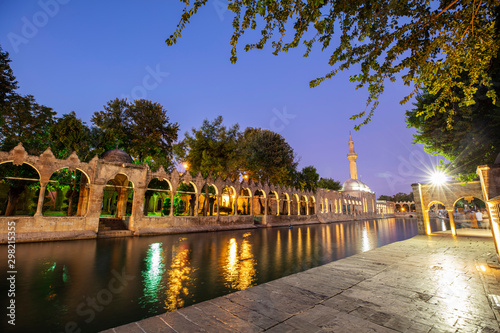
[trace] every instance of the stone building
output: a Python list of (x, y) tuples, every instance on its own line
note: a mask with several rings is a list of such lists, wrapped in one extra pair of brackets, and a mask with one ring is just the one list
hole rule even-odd
[[(21, 143), (9, 152), (0, 152), (0, 179), (4, 180), (0, 191), (0, 242), (6, 243), (9, 223), (14, 222), (17, 242), (93, 238), (100, 236), (122, 236), (217, 230), (309, 223), (322, 223), (380, 217), (394, 211), (390, 203), (377, 203), (373, 192), (355, 189), (348, 180), (343, 191), (317, 189), (316, 193), (270, 184), (209, 177), (203, 178), (200, 174), (192, 175), (188, 172), (167, 172), (161, 167), (155, 172), (145, 165), (135, 164), (130, 156), (118, 149), (110, 150), (86, 163), (79, 160), (78, 156), (74, 153), (64, 160), (56, 159), (49, 148), (39, 156), (28, 155)], [(13, 188), (21, 188), (15, 200), (17, 204), (13, 205)]]

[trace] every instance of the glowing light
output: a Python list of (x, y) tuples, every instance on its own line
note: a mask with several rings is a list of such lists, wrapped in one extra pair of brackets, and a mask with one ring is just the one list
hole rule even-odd
[(186, 169), (187, 170), (189, 166), (187, 163), (183, 163), (183, 165), (182, 165), (184, 169)]
[(483, 265), (481, 265), (480, 268), (484, 273), (486, 271), (486, 267)]
[(448, 178), (444, 172), (440, 171), (436, 171), (431, 174), (431, 180), (432, 184), (437, 185), (443, 185), (445, 182), (446, 184), (447, 178)]
[(144, 288), (144, 294), (141, 299), (141, 303), (144, 307), (148, 307), (150, 303), (154, 303), (158, 301), (160, 296), (158, 295), (163, 288), (162, 281), (163, 275), (165, 271), (163, 260), (162, 251), (163, 253), (162, 243), (154, 243), (150, 245), (147, 255), (145, 259), (146, 269), (142, 272)]

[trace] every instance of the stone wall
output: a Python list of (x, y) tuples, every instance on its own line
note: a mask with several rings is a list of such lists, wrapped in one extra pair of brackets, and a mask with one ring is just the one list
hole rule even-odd
[[(116, 218), (123, 220), (128, 229), (137, 234), (165, 233), (170, 229), (174, 230), (190, 228), (204, 230), (211, 227), (252, 227), (256, 225), (272, 225), (319, 222), (329, 222), (381, 217), (386, 215), (377, 213), (378, 204), (375, 198), (375, 193), (360, 192), (358, 196), (352, 196), (342, 192), (323, 189), (318, 189), (316, 193), (270, 184), (208, 177), (204, 179), (199, 173), (194, 177), (188, 172), (180, 173), (175, 170), (169, 174), (161, 167), (155, 171), (150, 170), (148, 166), (100, 159), (96, 156), (89, 163), (81, 162), (74, 152), (65, 160), (56, 159), (49, 148), (39, 156), (28, 156), (21, 143), (9, 152), (0, 152), (0, 164), (9, 163), (18, 166), (26, 163), (35, 169), (39, 175), (40, 189), (36, 211), (33, 216), (0, 216), (0, 242), (7, 241), (8, 223), (14, 221), (18, 240), (39, 240), (65, 238), (90, 238), (98, 235), (105, 188), (113, 188), (117, 193)], [(54, 172), (66, 168), (71, 171), (79, 169), (85, 177), (85, 190), (81, 191), (78, 203), (79, 216), (46, 216), (42, 214), (47, 186)], [(168, 195), (171, 199), (170, 216), (144, 216), (145, 197), (148, 186), (153, 179), (164, 180), (169, 185)], [(196, 189), (193, 194), (195, 205), (192, 216), (174, 216), (174, 196), (181, 183), (190, 184)], [(261, 200), (265, 208), (263, 214), (253, 215), (254, 210), (250, 209), (250, 215), (238, 215), (238, 197), (242, 188), (250, 193), (250, 204), (254, 205), (254, 198), (259, 191), (264, 194)], [(214, 186), (217, 205), (213, 216), (198, 216), (198, 203), (204, 185)], [(219, 209), (225, 187), (232, 193), (233, 215), (224, 216)], [(127, 198), (133, 193), (131, 212), (127, 215)], [(267, 210), (271, 204), (272, 212)]]

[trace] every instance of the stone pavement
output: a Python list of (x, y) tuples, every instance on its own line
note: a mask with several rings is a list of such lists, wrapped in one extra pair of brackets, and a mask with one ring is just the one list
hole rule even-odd
[(105, 331), (119, 333), (136, 332), (280, 332), (499, 332), (500, 280), (500, 269), (490, 267), (496, 259), (493, 239), (479, 237), (417, 236), (408, 240), (391, 244), (245, 290), (231, 294), (185, 308)]

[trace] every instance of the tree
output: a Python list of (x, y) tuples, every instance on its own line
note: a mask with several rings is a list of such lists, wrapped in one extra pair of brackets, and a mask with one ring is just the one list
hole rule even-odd
[(377, 199), (380, 200), (391, 201), (396, 202), (410, 202), (414, 201), (413, 191), (408, 194), (402, 193), (404, 192), (400, 192), (392, 196), (382, 195)]
[(332, 178), (325, 178), (321, 177), (318, 182), (317, 185), (318, 188), (328, 189), (338, 191), (342, 189), (342, 184), (341, 186), (340, 181), (336, 181)]
[(65, 114), (60, 118), (58, 118), (54, 125), (50, 128), (49, 139), (52, 151), (57, 158), (62, 159), (66, 159), (74, 151), (75, 151), (80, 160), (88, 162), (96, 152), (94, 146), (92, 146), (91, 131), (81, 119), (77, 118), (75, 112), (70, 112), (69, 114)]
[(296, 170), (298, 163), (295, 159), (295, 155), (292, 148), (281, 135), (270, 130), (248, 127), (244, 132), (240, 139), (240, 143), (241, 155), (243, 163), (242, 167), (251, 180), (283, 185), (293, 185), (292, 173)]
[(319, 175), (317, 172), (316, 168), (313, 166), (307, 166), (302, 169), (299, 175), (300, 182), (302, 186), (301, 187), (302, 190), (311, 191), (315, 193), (316, 192), (317, 184), (319, 179)]
[[(487, 95), (489, 90), (485, 87), (478, 87), (474, 97), (474, 105), (462, 106), (457, 102), (450, 104), (447, 108), (448, 112), (456, 114), (453, 129), (445, 126), (447, 119), (445, 114), (425, 115), (425, 109), (441, 96), (439, 94), (432, 95), (425, 91), (416, 98), (415, 109), (406, 112), (406, 121), (409, 127), (413, 127), (418, 131), (414, 136), (414, 143), (422, 143), (426, 152), (436, 155), (442, 155), (451, 162), (441, 166), (451, 175), (461, 181), (469, 181), (475, 179), (477, 166), (492, 163), (500, 152), (500, 104), (495, 105)], [(500, 70), (493, 76), (493, 86), (497, 94), (500, 93)]]
[(142, 99), (129, 103), (124, 99), (116, 99), (107, 103), (102, 111), (95, 112), (91, 120), (100, 130), (96, 134), (102, 135), (106, 140), (107, 149), (121, 146), (123, 150), (133, 157), (136, 163), (148, 163), (153, 170), (162, 165), (168, 171), (172, 169), (173, 165), (173, 143), (177, 140), (178, 124), (169, 122), (169, 117), (166, 115), (167, 111), (160, 104)]
[(30, 155), (39, 155), (49, 147), (49, 135), (51, 126), (54, 124), (54, 117), (56, 113), (50, 108), (37, 103), (32, 95), (22, 96), (16, 95), (12, 96), (10, 103), (3, 108), (3, 121), (0, 127), (2, 135), (2, 139), (0, 142), (0, 151), (9, 151), (13, 148), (21, 141), (25, 149)]
[(18, 87), (18, 85), (15, 77), (9, 63), (11, 62), (8, 52), (4, 52), (0, 45), (0, 108), (5, 106), (12, 96), (17, 94), (15, 91)]
[(215, 176), (220, 175), (224, 178), (228, 177), (233, 178), (237, 178), (239, 174), (240, 155), (238, 150), (239, 126), (240, 125), (236, 124), (229, 128), (223, 125), (223, 117), (219, 116), (210, 123), (206, 118), (199, 129), (192, 128), (191, 135), (186, 131), (185, 137), (174, 149), (178, 159), (187, 162), (189, 166), (189, 171), (195, 174), (201, 172), (205, 178), (210, 172)]
[[(367, 86), (369, 93), (367, 108), (372, 105), (368, 114), (364, 110), (350, 118), (355, 119), (365, 117), (357, 128), (370, 120), (377, 105), (377, 100), (384, 90), (384, 81), (389, 80), (393, 83), (399, 75), (405, 85), (413, 85), (413, 91), (400, 102), (405, 103), (425, 85), (432, 94), (440, 93), (440, 97), (425, 109), (426, 114), (446, 113), (447, 125), (452, 128), (454, 114), (446, 109), (450, 102), (457, 102), (461, 105), (471, 105), (478, 84), (487, 88), (489, 97), (496, 103), (496, 94), (491, 88), (491, 70), (499, 60), (500, 40), (500, 5), (498, 0), (484, 1), (453, 0), (445, 1), (404, 1), (386, 0), (382, 1), (362, 0), (343, 1), (335, 0), (290, 1), (280, 0), (236, 0), (228, 3), (228, 9), (234, 13), (232, 25), (234, 30), (231, 39), (231, 62), (237, 62), (237, 46), (242, 35), (250, 30), (260, 31), (261, 37), (257, 42), (246, 44), (243, 50), (261, 49), (270, 41), (275, 55), (303, 45), (306, 58), (314, 46), (332, 52), (327, 64), (335, 68), (323, 76), (311, 81), (309, 86), (313, 87), (336, 75), (338, 71), (359, 67), (359, 74), (351, 76), (351, 81), (356, 82), (358, 88)], [(175, 44), (189, 20), (209, 0), (182, 1), (185, 7), (176, 30), (166, 41), (167, 45)], [(464, 85), (460, 79), (463, 74), (468, 75), (469, 83)], [(454, 87), (461, 91), (461, 96)]]
[(128, 147), (128, 140), (126, 128), (127, 114), (126, 114), (129, 104), (126, 99), (119, 99), (117, 98), (110, 101), (104, 106), (102, 111), (94, 112), (91, 122), (100, 129), (100, 135), (106, 139), (105, 145), (105, 150), (117, 148), (121, 145), (124, 147)]

